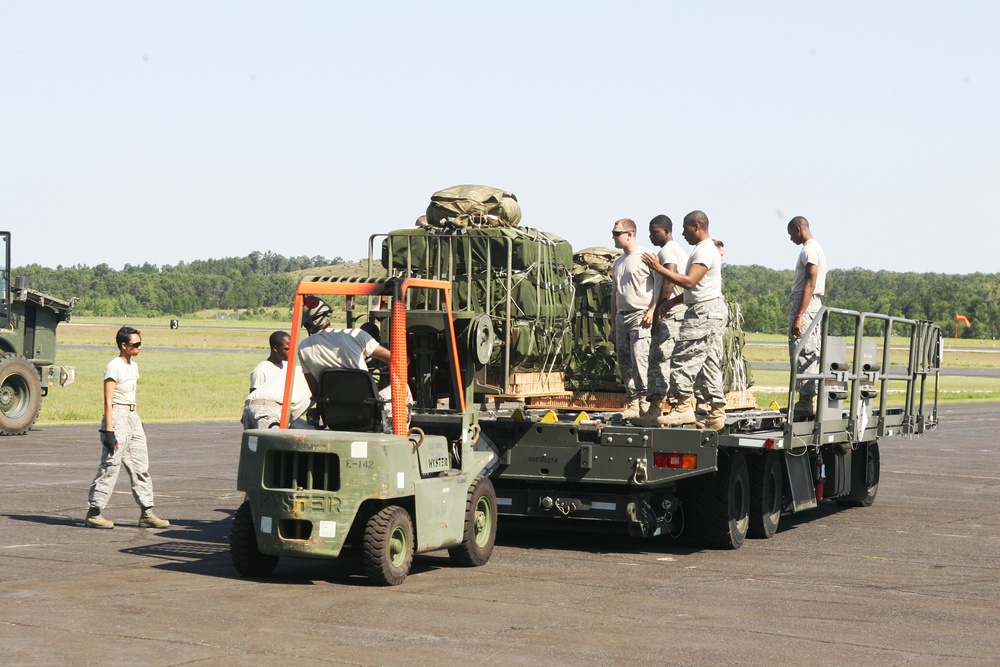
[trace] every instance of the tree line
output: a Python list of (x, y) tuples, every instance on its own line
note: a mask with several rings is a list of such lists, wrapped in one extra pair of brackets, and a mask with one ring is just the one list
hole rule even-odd
[(73, 313), (86, 316), (129, 317), (181, 316), (208, 309), (231, 310), (253, 310), (277, 307), (289, 307), (299, 279), (293, 272), (345, 263), (341, 257), (330, 259), (321, 256), (285, 257), (276, 253), (255, 251), (246, 256), (204, 260), (160, 266), (147, 263), (140, 265), (126, 264), (122, 270), (115, 270), (105, 263), (92, 267), (81, 265), (51, 269), (34, 264), (14, 269), (12, 276), (27, 276), (31, 288), (61, 298), (78, 297)]
[[(79, 297), (74, 312), (81, 315), (118, 317), (181, 316), (205, 309), (248, 310), (289, 307), (299, 278), (292, 272), (345, 263), (341, 257), (330, 259), (319, 256), (286, 257), (270, 252), (254, 252), (244, 257), (202, 260), (163, 266), (126, 264), (120, 272), (103, 263), (93, 267), (81, 265), (51, 269), (34, 264), (16, 269), (13, 275), (27, 275), (32, 288), (62, 298)], [(855, 268), (829, 271), (824, 305), (936, 322), (948, 333), (954, 327), (956, 313), (967, 317), (972, 327), (960, 326), (960, 338), (993, 339), (1000, 333), (1000, 274), (899, 273)], [(786, 334), (788, 315), (788, 298), (793, 278), (793, 270), (776, 270), (756, 265), (724, 265), (723, 281), (726, 298), (741, 305), (744, 331)]]
[[(824, 305), (848, 310), (874, 312), (898, 317), (935, 322), (948, 334), (953, 332), (957, 314), (967, 317), (972, 327), (960, 326), (959, 336), (963, 338), (994, 339), (1000, 332), (1000, 274), (953, 274), (876, 271), (858, 268), (829, 270), (827, 277)], [(723, 271), (724, 290), (727, 298), (740, 304), (745, 320), (743, 328), (747, 331), (770, 333), (786, 333), (788, 322), (788, 301), (794, 274), (793, 270), (774, 270), (759, 266), (739, 266), (725, 265)]]

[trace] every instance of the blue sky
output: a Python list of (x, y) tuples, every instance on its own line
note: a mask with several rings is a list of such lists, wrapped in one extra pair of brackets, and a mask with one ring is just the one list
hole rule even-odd
[(366, 257), (369, 234), (410, 226), (435, 190), (462, 183), (483, 183), (513, 191), (521, 203), (524, 224), (563, 236), (576, 248), (611, 244), (610, 228), (622, 216), (644, 224), (661, 212), (678, 222), (692, 209), (708, 213), (713, 235), (726, 241), (728, 262), (790, 269), (797, 251), (784, 229), (794, 214), (808, 217), (832, 267), (961, 273), (1000, 271), (996, 258), (1000, 163), (1000, 4), (985, 2), (659, 2), (61, 2), (0, 0), (0, 227), (15, 233), (13, 264), (165, 264), (269, 250), (285, 255)]

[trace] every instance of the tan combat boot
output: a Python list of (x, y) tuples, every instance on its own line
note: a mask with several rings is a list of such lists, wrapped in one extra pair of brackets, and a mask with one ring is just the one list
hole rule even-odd
[(793, 411), (796, 416), (813, 417), (816, 415), (817, 404), (817, 400), (816, 396), (800, 396), (793, 406)]
[(85, 523), (86, 527), (102, 529), (112, 529), (115, 527), (113, 522), (104, 518), (101, 514), (101, 510), (95, 507), (89, 508)]
[(692, 424), (696, 422), (696, 418), (695, 411), (697, 403), (693, 396), (689, 396), (681, 399), (679, 401), (668, 414), (658, 418), (658, 423), (667, 426), (674, 426)]
[(661, 407), (662, 399), (654, 396), (650, 398), (648, 408), (642, 411), (638, 417), (631, 420), (632, 425), (644, 427), (655, 427), (659, 425), (657, 420), (661, 414)]
[(717, 405), (713, 404), (708, 414), (705, 418), (696, 421), (696, 426), (703, 429), (721, 430), (726, 424), (726, 413), (724, 404)]
[(621, 415), (622, 419), (627, 420), (633, 419), (639, 417), (641, 411), (640, 406), (640, 400), (637, 398), (629, 402), (624, 410), (621, 411)]
[(159, 518), (152, 512), (152, 508), (143, 508), (142, 513), (138, 522), (140, 527), (153, 528), (165, 528), (170, 527), (171, 524), (167, 521)]

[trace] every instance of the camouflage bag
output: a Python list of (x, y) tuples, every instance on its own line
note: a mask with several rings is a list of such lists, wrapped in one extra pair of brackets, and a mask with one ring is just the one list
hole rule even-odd
[(500, 189), (478, 185), (459, 185), (439, 191), (433, 194), (426, 212), (429, 225), (436, 227), (456, 228), (479, 227), (516, 227), (521, 219), (521, 211), (515, 195)]

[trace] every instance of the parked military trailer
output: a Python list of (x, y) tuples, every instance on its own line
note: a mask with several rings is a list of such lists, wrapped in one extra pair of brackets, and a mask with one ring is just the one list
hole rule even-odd
[(0, 435), (17, 435), (25, 433), (35, 422), (40, 412), (41, 400), (52, 387), (69, 385), (75, 378), (75, 367), (55, 365), (57, 324), (70, 320), (73, 303), (30, 289), (25, 277), (16, 278), (11, 284), (10, 251), (10, 232), (0, 232), (0, 241), (3, 245), (0, 255), (4, 261), (0, 294)]

